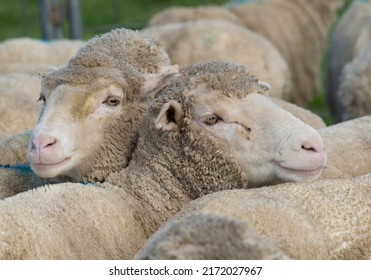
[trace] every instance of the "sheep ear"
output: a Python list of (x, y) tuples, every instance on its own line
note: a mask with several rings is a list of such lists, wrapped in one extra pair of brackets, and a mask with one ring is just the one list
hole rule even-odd
[(179, 66), (177, 65), (172, 65), (170, 66), (165, 66), (160, 69), (158, 73), (148, 73), (144, 74), (144, 83), (141, 90), (141, 99), (152, 99), (156, 93), (169, 83), (173, 79), (174, 79), (179, 72)]
[(159, 114), (156, 120), (155, 121), (155, 126), (157, 129), (161, 129), (164, 131), (176, 131), (180, 128), (179, 127), (181, 121), (182, 111), (181, 105), (177, 102), (172, 100), (166, 103), (162, 106)]
[(259, 86), (262, 91), (262, 93), (266, 93), (271, 89), (271, 85), (268, 82), (262, 81), (259, 80), (258, 83)]

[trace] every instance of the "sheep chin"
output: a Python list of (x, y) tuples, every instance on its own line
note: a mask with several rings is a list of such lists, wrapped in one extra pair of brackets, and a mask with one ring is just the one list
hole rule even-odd
[(73, 166), (73, 162), (71, 157), (68, 157), (64, 159), (55, 163), (31, 163), (31, 167), (34, 172), (39, 176), (43, 178), (50, 178), (58, 176), (63, 173), (66, 173), (66, 169), (67, 170), (71, 169), (71, 166)]
[(323, 166), (316, 167), (312, 169), (297, 169), (293, 167), (284, 166), (278, 163), (277, 162), (275, 166), (277, 177), (283, 181), (291, 181), (295, 182), (312, 181), (318, 179), (322, 172), (323, 168)]

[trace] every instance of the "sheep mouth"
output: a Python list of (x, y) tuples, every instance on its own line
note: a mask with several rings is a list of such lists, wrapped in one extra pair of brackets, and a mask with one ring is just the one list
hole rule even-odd
[(39, 176), (39, 173), (43, 173), (48, 172), (52, 170), (60, 170), (66, 166), (71, 161), (71, 157), (68, 157), (60, 161), (52, 163), (45, 163), (39, 162), (35, 163), (31, 163), (31, 166), (35, 173), (37, 173)]
[(279, 173), (284, 177), (294, 178), (291, 180), (295, 181), (308, 180), (312, 180), (317, 179), (320, 175), (322, 173), (323, 167), (322, 165), (318, 167), (311, 169), (298, 169), (284, 166), (280, 164), (277, 164), (279, 168)]

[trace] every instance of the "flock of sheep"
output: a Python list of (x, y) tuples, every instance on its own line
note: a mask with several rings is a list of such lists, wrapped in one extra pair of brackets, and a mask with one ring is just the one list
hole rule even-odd
[(370, 75), (371, 1), (354, 1), (336, 24), (330, 40), (327, 94), (337, 124), (328, 127), (320, 117), (304, 108), (321, 88), (321, 60), (327, 46), (327, 36), (344, 1), (256, 0), (245, 4), (188, 8), (172, 7), (154, 16), (143, 31), (117, 29), (84, 42), (60, 41), (46, 43), (26, 38), (7, 40), (0, 45), (0, 259), (371, 259), (371, 80)]

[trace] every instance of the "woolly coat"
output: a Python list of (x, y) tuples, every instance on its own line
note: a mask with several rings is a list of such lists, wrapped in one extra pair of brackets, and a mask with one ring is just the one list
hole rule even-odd
[(148, 26), (156, 26), (164, 24), (174, 23), (179, 22), (186, 22), (198, 20), (209, 19), (219, 19), (226, 20), (232, 22), (236, 24), (242, 25), (241, 20), (234, 14), (228, 10), (222, 7), (218, 6), (209, 5), (207, 6), (187, 7), (177, 6), (172, 6), (161, 11), (149, 19)]
[[(246, 72), (244, 67), (237, 67), (227, 63), (206, 63), (184, 68), (182, 75), (160, 92), (156, 99), (147, 112), (140, 130), (140, 136), (136, 150), (128, 167), (108, 176), (100, 186), (106, 189), (85, 186), (85, 191), (77, 185), (65, 184), (39, 188), (1, 201), (0, 231), (4, 233), (0, 237), (0, 259), (17, 259), (74, 258), (79, 259), (104, 258), (132, 258), (150, 235), (191, 200), (209, 193), (222, 190), (238, 188), (247, 188), (247, 178), (235, 159), (223, 152), (226, 148), (224, 143), (202, 130), (192, 122), (192, 108), (197, 94), (193, 89), (200, 85), (208, 84), (213, 94), (231, 95), (242, 98), (251, 92), (256, 92), (260, 86), (257, 79)], [(183, 109), (179, 129), (173, 132), (158, 130), (154, 124), (161, 108), (168, 100), (177, 100)], [(116, 248), (116, 252), (92, 252), (83, 248), (91, 243), (92, 249), (96, 246)], [(23, 212), (28, 200), (33, 201), (39, 200), (38, 204), (33, 205), (32, 211), (25, 216)], [(118, 186), (121, 198), (116, 197), (113, 201), (106, 198)], [(111, 211), (126, 216), (115, 222), (115, 214), (111, 215)], [(97, 238), (85, 240), (84, 232)], [(64, 196), (74, 197), (65, 201)], [(112, 232), (118, 228), (120, 233)], [(75, 228), (69, 231), (64, 228)], [(49, 241), (55, 245), (49, 246)]]
[(241, 26), (228, 21), (219, 19), (209, 20), (203, 20), (173, 23), (150, 27), (143, 30), (144, 33), (162, 42), (171, 59), (172, 62), (184, 66), (202, 61), (215, 60), (224, 60), (246, 65), (251, 73), (259, 77), (261, 80), (269, 82), (271, 86), (270, 95), (286, 100), (292, 99), (292, 79), (290, 70), (286, 61), (272, 43), (259, 34)]
[[(357, 42), (364, 28), (369, 27), (371, 22), (371, 1), (358, 1), (352, 1), (349, 7), (336, 24), (331, 35), (328, 54), (328, 64), (326, 86), (326, 97), (333, 116), (337, 122), (344, 121), (343, 115), (343, 110), (339, 93), (339, 89), (342, 79), (341, 74), (343, 69), (346, 64), (351, 62), (356, 56), (355, 49), (358, 47)], [(366, 62), (367, 57), (362, 59)]]
[[(159, 43), (137, 32), (125, 29), (118, 29), (89, 40), (70, 60), (67, 65), (50, 71), (42, 75), (42, 91), (52, 91), (61, 84), (76, 85), (84, 84), (93, 85), (99, 77), (107, 83), (115, 83), (122, 87), (125, 98), (123, 104), (122, 113), (116, 121), (110, 124), (106, 131), (97, 133), (104, 133), (105, 138), (103, 145), (81, 164), (89, 166), (90, 170), (87, 175), (77, 180), (88, 182), (103, 181), (106, 176), (127, 166), (135, 147), (138, 136), (138, 128), (150, 99), (139, 95), (144, 86), (145, 76), (157, 73), (163, 66), (169, 66), (170, 62), (168, 55)], [(24, 176), (30, 176), (30, 182), (39, 182), (42, 186), (51, 180), (40, 180), (33, 174), (26, 174), (16, 169), (8, 173), (7, 177), (2, 181), (11, 182), (11, 176), (15, 180), (12, 185), (0, 183), (2, 198), (11, 195), (16, 191), (25, 190), (37, 186), (33, 184), (29, 185), (18, 184), (16, 177), (17, 173), (23, 179), (18, 182), (22, 184), (25, 180)], [(51, 181), (69, 181), (72, 179), (61, 177)], [(5, 162), (2, 164), (11, 164), (11, 162)]]
[(274, 186), (255, 189), (225, 191), (211, 194), (193, 201), (178, 214), (175, 219), (181, 222), (184, 215), (200, 213), (232, 217), (246, 222), (261, 235), (274, 241), (283, 252), (293, 259), (371, 259), (371, 174), (351, 179), (321, 180), (304, 183), (288, 183)]
[(196, 214), (194, 215), (188, 215), (179, 221), (173, 220), (167, 223), (153, 235), (149, 239), (141, 250), (135, 255), (135, 259), (160, 259), (164, 260), (175, 259), (207, 260), (216, 259), (220, 260), (233, 259), (255, 260), (260, 259), (288, 259), (288, 257), (279, 249), (275, 243), (268, 239), (262, 237), (252, 228), (245, 222), (227, 217), (203, 214)]
[(318, 130), (323, 139), (325, 144), (325, 148), (328, 160), (327, 166), (323, 171), (320, 177), (322, 179), (351, 178), (369, 173), (371, 173), (371, 116), (367, 116), (334, 125)]
[[(125, 29), (117, 29), (89, 40), (72, 58), (67, 65), (44, 75), (42, 82), (42, 89), (51, 90), (61, 84), (92, 84), (95, 80), (102, 78), (109, 83), (115, 83), (121, 86), (125, 96), (123, 113), (118, 120), (108, 127), (105, 133), (105, 142), (101, 150), (88, 160), (92, 160), (91, 172), (82, 180), (87, 181), (101, 181), (113, 171), (119, 170), (127, 165), (137, 139), (137, 129), (141, 121), (141, 117), (148, 105), (147, 102), (138, 102), (142, 98), (139, 94), (144, 84), (144, 75), (158, 72), (162, 67), (170, 64), (169, 58), (164, 49), (155, 41), (138, 32)], [(111, 155), (112, 149), (118, 153)]]
[(327, 40), (327, 35), (331, 26), (335, 19), (337, 11), (343, 4), (342, 0), (321, 1), (289, 0), (259, 0), (244, 4), (233, 6), (228, 9), (238, 16), (247, 28), (260, 34), (273, 43), (283, 56), (289, 66), (293, 81), (293, 103), (306, 106), (322, 88), (320, 74), (323, 55), (326, 48)]
[[(338, 116), (340, 115), (340, 120), (344, 121), (363, 116), (371, 115), (371, 62), (371, 38), (369, 43), (359, 55), (344, 67), (340, 77), (341, 83), (337, 94), (339, 99), (340, 110)], [(370, 19), (370, 33), (371, 31), (371, 17)]]

